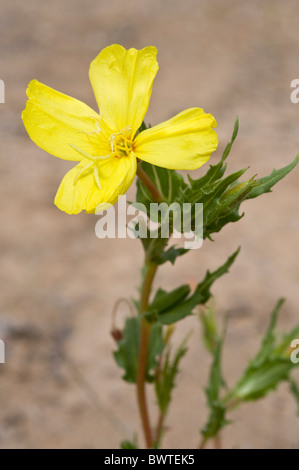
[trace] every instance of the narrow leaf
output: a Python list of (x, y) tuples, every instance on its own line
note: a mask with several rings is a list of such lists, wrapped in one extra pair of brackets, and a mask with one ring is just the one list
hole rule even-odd
[(271, 192), (271, 188), (278, 182), (283, 178), (294, 168), (295, 168), (299, 161), (299, 153), (295, 158), (293, 162), (286, 166), (278, 170), (274, 169), (270, 175), (257, 180), (257, 184), (247, 196), (246, 199), (249, 199), (257, 197), (265, 193)]
[(234, 254), (230, 256), (226, 262), (219, 268), (215, 271), (211, 273), (208, 270), (203, 281), (198, 284), (193, 294), (188, 298), (182, 302), (178, 303), (178, 305), (157, 315), (159, 320), (163, 324), (169, 324), (174, 323), (192, 314), (194, 307), (199, 304), (203, 305), (208, 301), (211, 296), (210, 288), (217, 279), (227, 272), (234, 261), (239, 252), (239, 248)]

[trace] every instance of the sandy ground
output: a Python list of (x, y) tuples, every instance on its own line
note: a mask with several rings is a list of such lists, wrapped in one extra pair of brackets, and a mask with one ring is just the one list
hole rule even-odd
[[(96, 106), (88, 78), (88, 65), (102, 48), (112, 43), (139, 48), (150, 44), (158, 46), (160, 69), (154, 87), (147, 121), (155, 124), (188, 107), (199, 106), (214, 114), (218, 122), (220, 148), (211, 160), (216, 162), (230, 136), (235, 116), (240, 117), (240, 134), (229, 159), (229, 170), (250, 166), (248, 175), (262, 175), (291, 161), (299, 150), (299, 106), (290, 102), (291, 80), (299, 77), (299, 55), (298, 2), (294, 0), (277, 1), (165, 0), (102, 0), (72, 1), (2, 0), (0, 8), (1, 46), (0, 78), (6, 83), (6, 104), (0, 104), (0, 235), (1, 265), (0, 336), (6, 343), (6, 365), (0, 365), (0, 448), (116, 448), (121, 439), (132, 436), (139, 428), (134, 387), (120, 381), (121, 372), (114, 363), (112, 353), (115, 346), (110, 334), (112, 309), (116, 298), (135, 295), (143, 251), (136, 240), (98, 240), (94, 231), (96, 217), (87, 215), (69, 216), (56, 210), (53, 199), (61, 178), (71, 165), (48, 155), (32, 143), (23, 128), (20, 116), (25, 104), (25, 91), (29, 80), (36, 78), (52, 87)], [(230, 319), (224, 357), (224, 369), (229, 384), (233, 384), (258, 346), (272, 308), (279, 296), (287, 298), (279, 323), (282, 329), (289, 329), (298, 322), (299, 280), (298, 254), (298, 168), (274, 189), (274, 193), (244, 204), (246, 215), (238, 224), (229, 226), (197, 252), (178, 261), (175, 267), (162, 266), (155, 284), (171, 288), (191, 279), (201, 279), (207, 268), (215, 269), (241, 244), (242, 250), (230, 274), (219, 281), (214, 289), (220, 317), (229, 311)], [(165, 448), (188, 448), (196, 446), (206, 417), (204, 388), (210, 360), (200, 344), (200, 330), (196, 318), (190, 318), (178, 326), (174, 339), (178, 341), (190, 329), (194, 330), (169, 416)], [(222, 433), (223, 446), (229, 448), (290, 448), (299, 446), (299, 423), (294, 402), (283, 385), (277, 392), (253, 405), (245, 405), (230, 416), (235, 422)], [(118, 319), (120, 325), (126, 312), (123, 308)], [(154, 397), (149, 398), (155, 414)], [(135, 196), (133, 186), (128, 194)]]

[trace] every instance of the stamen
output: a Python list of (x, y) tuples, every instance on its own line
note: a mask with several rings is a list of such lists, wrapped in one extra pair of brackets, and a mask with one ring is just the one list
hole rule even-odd
[(93, 116), (89, 116), (88, 115), (89, 119), (93, 120), (96, 128), (96, 130), (90, 132), (84, 131), (76, 131), (79, 133), (87, 135), (92, 135), (97, 134), (101, 132), (101, 128), (99, 124), (101, 122), (99, 118)]
[(69, 144), (70, 148), (71, 147), (78, 152), (83, 156), (88, 159), (94, 162), (101, 160), (109, 159), (110, 155), (100, 156), (92, 156), (87, 153), (76, 146), (72, 144)]
[(99, 170), (97, 164), (95, 164), (94, 169), (94, 175), (95, 181), (99, 189), (101, 190), (102, 188), (99, 177)]
[(110, 148), (111, 146), (111, 151), (117, 155), (119, 157), (121, 157), (128, 156), (132, 150), (132, 145), (131, 136), (132, 126), (127, 126), (120, 131), (111, 135), (109, 138)]
[(77, 174), (73, 181), (74, 186), (75, 185), (85, 171), (90, 168), (93, 164), (92, 160), (91, 162), (88, 163), (82, 168), (81, 169)]
[(97, 163), (100, 161), (102, 161), (110, 158), (110, 153), (109, 155), (101, 156), (92, 156), (87, 153), (81, 149), (72, 144), (69, 144), (70, 146), (71, 147), (79, 153), (85, 158), (90, 161), (80, 169), (77, 174), (73, 181), (74, 186), (81, 177), (82, 177), (83, 173), (91, 167), (94, 166), (94, 175), (95, 181), (99, 189), (102, 189), (99, 177), (99, 171)]
[(114, 153), (114, 147), (115, 139), (117, 134), (114, 134), (109, 137), (109, 141), (112, 153), (113, 151)]

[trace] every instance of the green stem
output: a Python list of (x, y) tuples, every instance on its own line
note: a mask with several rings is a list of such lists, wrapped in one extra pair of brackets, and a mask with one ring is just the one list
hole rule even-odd
[(159, 416), (156, 432), (156, 439), (157, 447), (159, 448), (161, 444), (162, 436), (163, 438), (164, 423), (166, 415), (166, 413), (162, 413), (162, 411)]
[(208, 440), (208, 438), (202, 437), (198, 447), (198, 449), (204, 449)]
[[(143, 316), (141, 322), (141, 326), (138, 363), (137, 382), (137, 397), (140, 415), (147, 448), (153, 448), (153, 442), (152, 431), (149, 418), (146, 394), (146, 374), (148, 353), (148, 349), (151, 326)], [(148, 309), (149, 298), (154, 277), (158, 266), (152, 263), (148, 263), (146, 272), (143, 283), (140, 304), (140, 315), (143, 315)]]

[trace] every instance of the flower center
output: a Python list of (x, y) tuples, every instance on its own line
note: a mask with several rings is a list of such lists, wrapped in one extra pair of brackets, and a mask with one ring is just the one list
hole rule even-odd
[(133, 144), (131, 136), (132, 132), (132, 127), (128, 127), (123, 129), (119, 132), (115, 133), (110, 136), (109, 141), (111, 147), (111, 151), (119, 158), (124, 157), (128, 157), (132, 151), (133, 149)]

